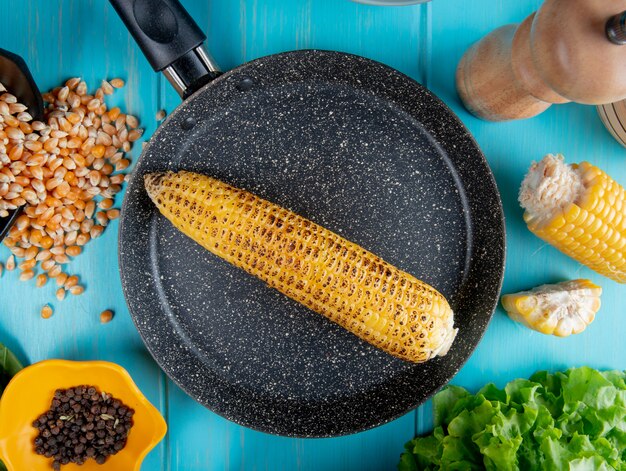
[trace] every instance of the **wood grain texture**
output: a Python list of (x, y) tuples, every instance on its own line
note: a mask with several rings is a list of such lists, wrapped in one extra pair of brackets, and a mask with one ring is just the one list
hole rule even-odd
[[(534, 237), (524, 226), (516, 199), (518, 186), (530, 162), (548, 152), (564, 152), (571, 162), (587, 159), (603, 168), (621, 183), (626, 183), (626, 162), (623, 149), (605, 131), (592, 108), (575, 105), (557, 106), (532, 121), (492, 124), (477, 120), (464, 111), (454, 89), (454, 69), (466, 47), (497, 26), (521, 20), (540, 5), (539, 0), (476, 0), (463, 6), (456, 0), (437, 0), (421, 6), (388, 8), (359, 5), (346, 0), (182, 0), (209, 38), (206, 44), (225, 71), (259, 56), (292, 49), (313, 48), (334, 49), (359, 54), (388, 64), (425, 83), (455, 111), (474, 133), (493, 169), (502, 194), (507, 221), (508, 259), (504, 288), (507, 292), (573, 277), (588, 277), (605, 288), (604, 305), (596, 320), (584, 334), (566, 340), (546, 337), (513, 324), (499, 309), (480, 347), (453, 382), (474, 389), (489, 381), (502, 383), (542, 368), (556, 369), (585, 364), (605, 368), (625, 368), (621, 296), (624, 288), (587, 270)], [(159, 406), (169, 422), (169, 435), (145, 461), (144, 471), (175, 470), (356, 470), (361, 471), (394, 469), (403, 444), (417, 432), (427, 432), (432, 422), (430, 403), (385, 426), (364, 433), (335, 439), (307, 440), (275, 437), (242, 428), (202, 408), (166, 379), (149, 356), (133, 326), (122, 296), (117, 267), (116, 223), (70, 267), (82, 277), (88, 289), (83, 296), (54, 303), (55, 315), (49, 322), (39, 319), (40, 306), (54, 298), (52, 285), (37, 291), (32, 283), (18, 283), (16, 273), (5, 273), (0, 280), (0, 339), (17, 352), (21, 359), (32, 362), (51, 357), (112, 360), (126, 367), (152, 402)], [(155, 130), (157, 109), (173, 110), (180, 101), (165, 80), (154, 74), (106, 0), (6, 0), (0, 3), (0, 46), (24, 56), (42, 90), (56, 85), (70, 76), (81, 75), (94, 87), (104, 77), (122, 76), (129, 82), (117, 98), (130, 112), (139, 116), (149, 135)], [(106, 326), (99, 325), (98, 314), (105, 308), (115, 309), (116, 319)], [(0, 260), (6, 259), (8, 251), (0, 247)]]

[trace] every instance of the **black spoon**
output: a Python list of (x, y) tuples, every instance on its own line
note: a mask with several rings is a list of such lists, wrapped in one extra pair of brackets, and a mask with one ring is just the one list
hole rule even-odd
[[(35, 120), (42, 120), (44, 109), (42, 96), (24, 60), (19, 56), (10, 52), (0, 48), (0, 82), (4, 85), (8, 92), (16, 96), (19, 101), (28, 107), (28, 111)], [(9, 216), (0, 219), (0, 241), (2, 241), (21, 212), (21, 208), (9, 212)]]

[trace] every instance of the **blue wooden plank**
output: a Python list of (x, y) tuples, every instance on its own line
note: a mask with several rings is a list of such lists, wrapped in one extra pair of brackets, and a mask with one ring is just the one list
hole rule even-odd
[(171, 468), (191, 471), (216, 470), (249, 470), (290, 471), (294, 470), (317, 471), (369, 470), (374, 471), (393, 469), (402, 450), (403, 445), (414, 433), (414, 414), (409, 414), (391, 423), (373, 430), (350, 436), (332, 439), (296, 439), (272, 436), (241, 427), (201, 408), (174, 385), (170, 392)]
[[(617, 144), (602, 127), (593, 107), (570, 104), (553, 107), (541, 116), (530, 120), (505, 123), (486, 123), (475, 118), (464, 110), (455, 92), (454, 71), (463, 52), (474, 42), (493, 29), (506, 23), (519, 22), (540, 5), (538, 0), (525, 0), (517, 2), (478, 0), (459, 14), (459, 3), (451, 0), (434, 0), (432, 6), (433, 50), (428, 83), (464, 121), (482, 148), (493, 170), (502, 195), (507, 224), (508, 256), (504, 284), (504, 293), (571, 278), (588, 278), (604, 287), (603, 306), (594, 323), (582, 334), (565, 339), (546, 336), (529, 330), (509, 320), (502, 309), (498, 309), (484, 339), (474, 355), (453, 382), (475, 390), (486, 382), (495, 381), (499, 386), (516, 377), (525, 377), (540, 369), (556, 370), (584, 364), (599, 368), (624, 368), (626, 352), (621, 322), (624, 309), (621, 303), (625, 290), (623, 286), (600, 276), (565, 256), (530, 233), (522, 220), (522, 211), (517, 202), (517, 190), (532, 160), (537, 160), (547, 153), (563, 152), (570, 163), (588, 160), (604, 169), (622, 184), (626, 184), (626, 163), (624, 149)], [(433, 419), (428, 405), (418, 411), (420, 432), (428, 430)]]
[[(5, 272), (0, 281), (0, 338), (19, 351), (31, 362), (49, 358), (63, 358), (79, 360), (98, 359), (113, 361), (125, 367), (153, 403), (158, 406), (166, 403), (161, 386), (162, 374), (146, 351), (131, 321), (123, 298), (118, 274), (117, 251), (117, 223), (113, 223), (105, 232), (103, 237), (88, 244), (84, 253), (69, 265), (69, 270), (79, 275), (87, 290), (81, 297), (69, 297), (61, 303), (56, 301), (54, 294), (56, 286), (51, 283), (42, 289), (36, 289), (33, 282), (19, 283), (17, 272)], [(123, 105), (127, 111), (141, 117), (149, 136), (155, 127), (157, 79), (106, 0), (88, 0), (77, 2), (70, 0), (46, 1), (0, 2), (0, 46), (23, 55), (42, 91), (57, 86), (71, 76), (82, 76), (94, 91), (101, 79), (119, 76), (127, 80), (128, 85), (108, 102)], [(166, 461), (164, 445), (160, 445), (145, 461), (144, 470), (159, 470)], [(56, 310), (53, 318), (44, 322), (39, 316), (41, 306), (50, 301)], [(109, 325), (99, 325), (99, 313), (105, 309), (113, 309), (117, 315)], [(8, 252), (3, 246), (0, 250), (0, 260), (6, 260)], [(139, 155), (140, 145), (133, 152), (135, 158)], [(121, 194), (115, 203), (121, 203)]]

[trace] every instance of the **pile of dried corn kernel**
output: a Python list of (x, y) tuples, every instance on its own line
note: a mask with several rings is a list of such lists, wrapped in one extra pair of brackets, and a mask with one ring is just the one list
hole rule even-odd
[(123, 86), (123, 79), (105, 80), (93, 95), (87, 94), (87, 84), (79, 78), (71, 78), (65, 84), (42, 96), (47, 105), (44, 122), (34, 121), (24, 105), (0, 85), (0, 213), (0, 217), (6, 216), (9, 210), (24, 207), (23, 212), (3, 242), (13, 252), (6, 263), (6, 270), (21, 269), (20, 280), (25, 281), (36, 277), (36, 286), (43, 287), (53, 277), (58, 287), (56, 295), (59, 300), (65, 299), (66, 292), (79, 296), (84, 290), (76, 276), (70, 276), (63, 270), (73, 257), (79, 256), (85, 244), (101, 235), (109, 221), (119, 217), (119, 209), (114, 208), (114, 197), (121, 190), (130, 161), (126, 156), (133, 144), (142, 134), (136, 117), (122, 113), (119, 108), (108, 109), (103, 98)]

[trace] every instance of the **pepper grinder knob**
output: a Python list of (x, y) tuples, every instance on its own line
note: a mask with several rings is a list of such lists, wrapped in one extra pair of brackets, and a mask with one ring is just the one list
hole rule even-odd
[(611, 18), (610, 18), (606, 25), (606, 33), (609, 40), (615, 44), (620, 45), (626, 45), (626, 11)]

